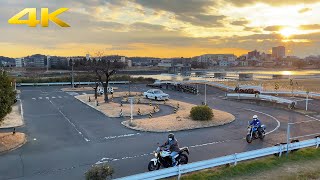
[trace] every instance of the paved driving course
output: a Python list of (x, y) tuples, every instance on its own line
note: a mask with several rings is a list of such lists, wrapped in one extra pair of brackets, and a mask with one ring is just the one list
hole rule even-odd
[[(168, 133), (150, 133), (131, 130), (121, 125), (124, 118), (108, 118), (101, 113), (93, 109), (74, 98), (75, 95), (91, 92), (62, 92), (60, 87), (21, 87), (21, 100), (23, 104), (23, 108), (25, 125), (17, 130), (27, 133), (28, 141), (22, 148), (0, 155), (0, 179), (25, 179), (40, 180), (47, 179), (58, 180), (84, 179), (84, 174), (93, 164), (107, 162), (115, 169), (114, 178), (130, 175), (147, 171), (148, 162), (153, 157), (152, 152), (157, 148), (157, 142), (163, 143), (166, 139)], [(189, 161), (193, 162), (230, 154), (271, 146), (281, 142), (285, 142), (286, 134), (286, 124), (290, 118), (290, 122), (312, 120), (310, 117), (286, 110), (235, 101), (224, 100), (224, 92), (209, 86), (207, 98), (210, 107), (232, 113), (237, 118), (234, 122), (224, 126), (176, 132), (174, 132), (181, 146), (188, 146), (190, 150)], [(257, 140), (250, 144), (245, 141), (247, 122), (256, 113), (267, 127), (268, 134), (264, 141)], [(203, 95), (194, 95), (171, 91), (165, 91), (173, 99), (200, 105), (204, 98)], [(309, 133), (320, 127), (319, 124), (303, 127), (296, 127), (293, 131), (294, 136)], [(145, 85), (131, 85), (131, 91), (144, 91), (148, 89)], [(168, 114), (169, 108), (161, 110), (158, 115)], [(126, 85), (119, 86), (119, 91), (128, 90)], [(312, 103), (319, 104), (316, 99)]]

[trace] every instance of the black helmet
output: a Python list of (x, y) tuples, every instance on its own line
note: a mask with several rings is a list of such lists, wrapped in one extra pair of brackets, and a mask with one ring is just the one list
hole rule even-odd
[(172, 133), (171, 132), (168, 136), (168, 138), (170, 138), (174, 139), (174, 134)]

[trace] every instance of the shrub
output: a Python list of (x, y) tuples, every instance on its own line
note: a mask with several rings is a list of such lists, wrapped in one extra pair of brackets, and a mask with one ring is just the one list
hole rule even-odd
[(108, 178), (111, 178), (114, 172), (113, 168), (106, 164), (101, 164), (103, 165), (95, 165), (85, 173), (85, 176), (86, 180), (104, 180)]
[(12, 108), (11, 106), (14, 104), (16, 92), (14, 90), (12, 84), (11, 86), (12, 79), (8, 77), (6, 73), (5, 72), (0, 70), (0, 123), (6, 115), (11, 112)]
[(190, 115), (193, 120), (197, 120), (201, 121), (212, 120), (212, 119), (214, 115), (211, 108), (210, 107), (206, 105), (204, 105), (200, 106), (192, 107), (191, 112), (190, 110)]

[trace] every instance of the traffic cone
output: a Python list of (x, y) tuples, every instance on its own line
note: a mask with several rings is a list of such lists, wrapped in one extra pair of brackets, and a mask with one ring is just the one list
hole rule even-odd
[(141, 115), (141, 112), (139, 107), (138, 109), (138, 113), (136, 114)]
[(152, 113), (150, 111), (149, 115), (149, 119), (153, 118), (152, 117)]
[(123, 107), (123, 102), (121, 101), (120, 103), (120, 107)]
[(177, 113), (177, 108), (175, 108), (174, 111), (174, 113)]
[(149, 100), (149, 106), (152, 106), (151, 100)]

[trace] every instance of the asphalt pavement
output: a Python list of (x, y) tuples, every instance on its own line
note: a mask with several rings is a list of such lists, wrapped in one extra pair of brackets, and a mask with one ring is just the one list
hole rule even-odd
[[(92, 165), (107, 162), (115, 169), (114, 178), (130, 175), (147, 171), (148, 162), (153, 157), (152, 152), (157, 148), (157, 142), (163, 143), (167, 137), (167, 133), (151, 133), (132, 130), (120, 125), (124, 118), (109, 118), (77, 100), (73, 97), (78, 94), (91, 93), (89, 92), (62, 92), (60, 87), (21, 87), (21, 99), (23, 106), (25, 125), (17, 130), (27, 133), (28, 141), (23, 147), (8, 153), (0, 155), (0, 179), (25, 179), (40, 180), (47, 179), (58, 180), (84, 179), (84, 174)], [(207, 87), (207, 102), (210, 107), (235, 114), (236, 120), (230, 124), (219, 127), (215, 127), (175, 132), (180, 146), (188, 146), (190, 150), (189, 162), (195, 162), (221, 156), (275, 145), (276, 143), (285, 142), (287, 122), (307, 121), (313, 119), (298, 113), (273, 107), (226, 100), (222, 91), (212, 87)], [(268, 134), (263, 141), (257, 140), (250, 144), (245, 141), (247, 123), (255, 113), (267, 127)], [(188, 102), (194, 104), (200, 104), (204, 101), (203, 88), (201, 85), (200, 95), (189, 94), (168, 90), (164, 90), (173, 99)], [(293, 135), (309, 133), (319, 129), (320, 121), (316, 124), (293, 128)], [(144, 91), (148, 89), (145, 85), (131, 85), (130, 91)], [(159, 117), (172, 112), (172, 108), (163, 109), (155, 115)], [(130, 88), (126, 85), (119, 85), (119, 91), (126, 91)], [(315, 99), (312, 103), (319, 103)]]

